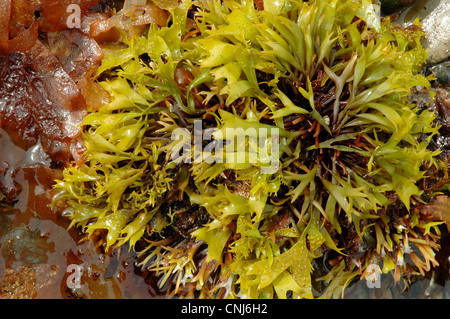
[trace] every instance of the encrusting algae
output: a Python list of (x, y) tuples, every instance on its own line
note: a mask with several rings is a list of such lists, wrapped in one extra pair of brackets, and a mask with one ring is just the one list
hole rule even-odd
[[(110, 103), (90, 112), (83, 122), (84, 161), (67, 168), (55, 187), (59, 192), (55, 202), (69, 207), (72, 226), (79, 226), (90, 236), (99, 231), (104, 231), (105, 250), (124, 245), (138, 251), (140, 265), (154, 272), (171, 295), (202, 298), (314, 298), (312, 282), (322, 280), (327, 288), (320, 293), (322, 298), (337, 297), (353, 279), (369, 277), (371, 265), (378, 265), (383, 273), (391, 272), (397, 281), (408, 281), (413, 274), (423, 274), (437, 264), (435, 256), (440, 247), (440, 239), (449, 188), (447, 166), (429, 144), (439, 134), (435, 111), (412, 103), (408, 98), (417, 87), (427, 91), (431, 79), (419, 74), (427, 55), (420, 43), (421, 29), (418, 23), (407, 29), (397, 27), (387, 18), (379, 20), (374, 6), (368, 0), (262, 1), (184, 0), (156, 3), (169, 14), (165, 25), (151, 24), (139, 35), (122, 32), (121, 43), (104, 47), (105, 57), (94, 78), (110, 95)], [(314, 276), (314, 261), (325, 256), (328, 268), (319, 278)], [(240, 129), (241, 139), (226, 144), (225, 132)], [(200, 123), (202, 134), (210, 133), (210, 143), (195, 143)], [(437, 200), (444, 201), (440, 213), (431, 213), (428, 204)], [(199, 161), (198, 145), (204, 150)], [(264, 137), (261, 132), (272, 132)]]

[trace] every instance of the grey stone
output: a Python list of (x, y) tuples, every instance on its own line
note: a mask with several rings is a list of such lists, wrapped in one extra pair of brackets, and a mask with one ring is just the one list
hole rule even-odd
[(423, 40), (424, 47), (428, 49), (428, 63), (437, 63), (446, 60), (450, 55), (450, 0), (419, 0), (409, 7), (402, 11), (398, 18), (397, 22), (406, 26), (410, 25), (417, 16), (421, 23), (423, 30), (427, 33)]

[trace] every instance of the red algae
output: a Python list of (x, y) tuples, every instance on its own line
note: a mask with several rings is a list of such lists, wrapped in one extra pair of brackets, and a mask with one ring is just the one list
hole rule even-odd
[(41, 44), (35, 47), (30, 53), (11, 53), (7, 55), (0, 55), (0, 108), (0, 126), (12, 136), (16, 143), (25, 149), (34, 145), (40, 140), (45, 152), (52, 156), (55, 162), (62, 161), (67, 161), (71, 160), (70, 147), (71, 141), (77, 139), (80, 133), (79, 126), (85, 114), (85, 104), (83, 96), (77, 88), (75, 83), (62, 68), (57, 59)]
[[(90, 24), (106, 19), (116, 2), (93, 0), (68, 1), (64, 0), (7, 0), (0, 3), (0, 298), (151, 298), (164, 295), (156, 289), (151, 277), (136, 266), (135, 252), (122, 248), (106, 253), (103, 247), (86, 238), (78, 228), (69, 228), (70, 220), (65, 216), (63, 208), (52, 206), (55, 180), (62, 178), (62, 169), (71, 162), (82, 161), (83, 144), (80, 127), (88, 109), (95, 109), (108, 101), (109, 95), (96, 83), (89, 78), (101, 62), (103, 51), (90, 33)], [(69, 29), (66, 24), (68, 4), (79, 4), (83, 18), (82, 29)]]

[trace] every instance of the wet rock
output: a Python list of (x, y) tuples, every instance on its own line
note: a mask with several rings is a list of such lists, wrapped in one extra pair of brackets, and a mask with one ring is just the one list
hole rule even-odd
[(0, 242), (0, 250), (1, 254), (7, 263), (15, 262), (17, 261), (24, 265), (38, 264), (47, 262), (47, 252), (50, 252), (54, 250), (54, 243), (48, 243), (46, 238), (40, 235), (39, 230), (31, 230), (24, 225), (26, 224), (22, 224), (17, 227), (13, 228), (7, 233), (2, 235)]
[(441, 127), (439, 131), (442, 135), (446, 137), (450, 137), (450, 91), (442, 88), (438, 88), (440, 89), (436, 89), (436, 99), (435, 99), (438, 112), (440, 116)]
[(450, 55), (450, 0), (419, 0), (413, 2), (410, 6), (404, 9), (400, 14), (397, 22), (405, 26), (410, 25), (416, 17), (419, 19), (426, 34), (423, 40), (424, 47), (428, 49), (428, 63), (437, 63), (446, 60)]
[(405, 7), (410, 5), (417, 1), (415, 0), (382, 0), (380, 1), (381, 5), (381, 10), (383, 14), (390, 14), (400, 10)]
[(0, 298), (11, 299), (30, 299), (36, 297), (35, 280), (35, 274), (32, 268), (24, 266), (16, 272), (12, 269), (7, 269), (5, 276), (0, 283)]
[(439, 131), (439, 135), (433, 138), (430, 145), (433, 150), (440, 150), (441, 152), (437, 157), (445, 162), (450, 162), (450, 92), (447, 88), (439, 87), (433, 88), (436, 94), (434, 101), (431, 105), (436, 110), (437, 114), (437, 124), (440, 126)]
[(432, 63), (436, 63), (447, 59), (450, 55), (450, 0), (442, 0), (433, 12), (422, 20), (424, 30), (428, 33), (425, 37), (425, 47), (429, 48), (428, 55), (428, 62)]
[(439, 281), (440, 273), (436, 272), (437, 271), (432, 271), (430, 280), (426, 288), (423, 292), (423, 298), (426, 299), (443, 299), (445, 280), (443, 283), (440, 279)]
[(437, 64), (429, 65), (426, 67), (425, 72), (426, 75), (433, 74), (436, 79), (437, 82), (443, 85), (447, 85), (450, 84), (450, 60), (446, 60), (446, 61)]
[(35, 298), (40, 299), (48, 299), (53, 297), (50, 291), (58, 291), (60, 288), (60, 282), (63, 270), (59, 269), (58, 267), (44, 264), (30, 266), (32, 265), (23, 266), (17, 269), (7, 268), (4, 276), (0, 281), (0, 299), (31, 299)]

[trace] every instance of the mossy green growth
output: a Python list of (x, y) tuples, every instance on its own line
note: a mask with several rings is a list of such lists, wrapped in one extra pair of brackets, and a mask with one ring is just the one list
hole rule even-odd
[[(124, 37), (122, 45), (110, 50), (97, 74), (103, 78), (99, 83), (110, 93), (111, 102), (88, 115), (84, 120), (85, 162), (67, 168), (55, 188), (60, 191), (56, 201), (66, 203), (72, 210), (72, 226), (80, 226), (89, 236), (98, 230), (106, 230), (106, 249), (126, 244), (139, 250), (142, 266), (154, 271), (174, 295), (204, 298), (305, 298), (337, 296), (353, 278), (367, 276), (366, 267), (378, 261), (383, 263), (383, 271), (409, 274), (426, 270), (435, 263), (434, 254), (439, 248), (439, 222), (421, 214), (420, 207), (435, 195), (425, 191), (418, 182), (425, 178), (429, 169), (442, 167), (429, 143), (438, 132), (434, 112), (409, 102), (408, 97), (415, 86), (430, 87), (429, 79), (417, 73), (427, 54), (420, 44), (421, 28), (406, 30), (395, 27), (387, 19), (377, 20), (375, 8), (367, 1), (325, 0), (305, 1), (203, 1), (183, 0), (171, 12), (167, 26), (150, 25), (144, 33), (130, 39)], [(276, 130), (276, 134), (258, 146), (249, 135), (230, 146), (219, 133), (229, 129)], [(218, 145), (200, 161), (196, 160), (195, 127), (199, 120), (204, 131), (213, 129), (212, 140)], [(315, 261), (326, 255), (333, 257), (334, 267), (320, 279), (329, 283), (327, 292), (313, 290)], [(229, 161), (230, 154), (248, 159), (253, 146), (261, 156), (254, 161)], [(173, 139), (177, 132), (189, 132), (185, 144)], [(424, 262), (412, 251), (413, 244), (423, 253)], [(409, 254), (414, 264), (403, 263), (404, 256)], [(187, 144), (190, 151), (175, 159)], [(277, 139), (278, 150), (271, 148)]]

